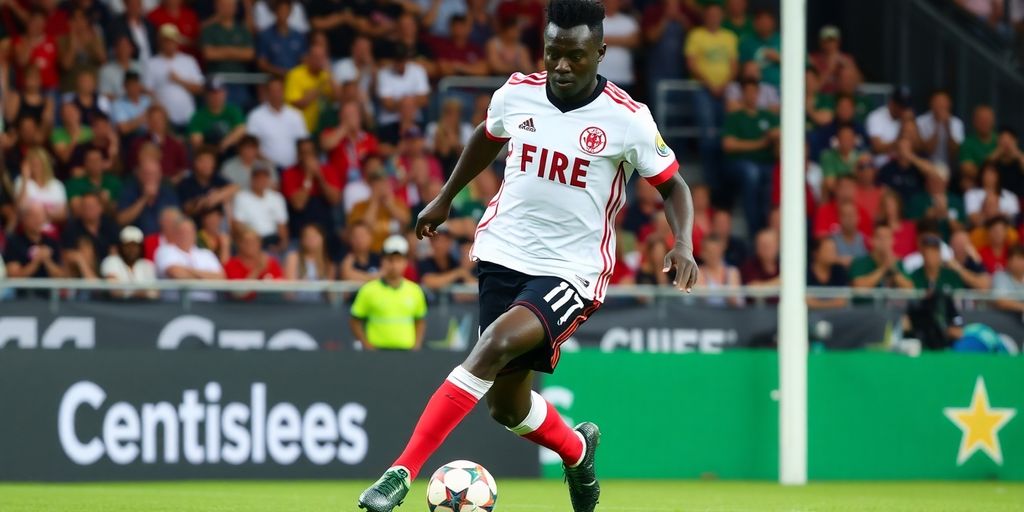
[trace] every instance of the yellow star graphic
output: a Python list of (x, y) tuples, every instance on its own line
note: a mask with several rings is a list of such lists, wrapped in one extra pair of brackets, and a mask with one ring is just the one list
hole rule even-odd
[(997, 465), (1002, 465), (1003, 459), (998, 433), (1016, 414), (1016, 409), (1010, 408), (991, 408), (984, 378), (979, 376), (976, 381), (970, 405), (965, 408), (944, 407), (944, 415), (962, 431), (962, 436), (957, 459), (958, 466), (963, 464), (978, 450), (985, 452)]

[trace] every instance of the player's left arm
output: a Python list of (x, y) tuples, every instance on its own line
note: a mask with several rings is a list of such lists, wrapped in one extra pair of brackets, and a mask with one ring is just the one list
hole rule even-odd
[(698, 268), (693, 253), (692, 233), (693, 219), (693, 209), (691, 192), (685, 181), (679, 173), (675, 172), (664, 182), (656, 186), (664, 201), (664, 210), (675, 239), (674, 246), (665, 256), (663, 272), (668, 272), (674, 267), (676, 272), (673, 283), (678, 289), (690, 292), (697, 281), (698, 275)]

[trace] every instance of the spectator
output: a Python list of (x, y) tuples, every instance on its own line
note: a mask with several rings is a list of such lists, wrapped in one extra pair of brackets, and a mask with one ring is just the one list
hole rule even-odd
[(758, 67), (765, 81), (777, 89), (780, 85), (781, 77), (781, 40), (774, 14), (769, 9), (759, 9), (754, 16), (752, 32), (741, 37), (739, 44), (739, 57), (741, 62), (754, 62)]
[(687, 37), (684, 52), (691, 77), (700, 82), (702, 88), (694, 94), (694, 113), (697, 123), (702, 129), (700, 137), (700, 149), (703, 173), (715, 192), (719, 194), (719, 161), (721, 153), (720, 133), (725, 115), (722, 97), (725, 87), (738, 73), (738, 39), (733, 32), (723, 29), (721, 25), (723, 14), (721, 6), (714, 4), (710, 4), (705, 7), (704, 16), (704, 25), (691, 30)]
[(371, 190), (366, 178), (368, 176), (373, 176), (378, 174), (387, 175), (383, 160), (378, 156), (370, 153), (362, 163), (363, 172), (356, 180), (348, 179), (342, 192), (342, 203), (346, 217), (348, 216), (355, 205), (370, 198), (371, 194)]
[[(109, 39), (115, 42), (122, 38), (127, 37), (131, 42), (133, 50), (132, 57), (142, 63), (146, 62), (157, 53), (157, 33), (156, 26), (147, 19), (145, 15), (146, 10), (143, 5), (143, 0), (124, 0), (124, 13), (114, 19), (108, 33)], [(153, 0), (144, 0), (150, 3)]]
[(270, 169), (264, 166), (258, 166), (252, 170), (251, 188), (241, 189), (235, 197), (232, 209), (236, 225), (243, 226), (259, 235), (263, 248), (282, 255), (289, 245), (287, 205), (283, 196), (271, 187)]
[(926, 290), (930, 292), (940, 290), (948, 294), (957, 289), (964, 288), (964, 283), (958, 273), (948, 266), (943, 260), (941, 253), (943, 245), (942, 241), (937, 235), (927, 235), (921, 239), (920, 249), (923, 260), (923, 265), (908, 276), (915, 289)]
[[(62, 246), (64, 259), (70, 267), (89, 267), (89, 272), (80, 272), (84, 277), (96, 277), (99, 262), (109, 254), (117, 243), (119, 232), (116, 222), (104, 214), (102, 197), (94, 192), (89, 192), (80, 197), (80, 213), (75, 219), (71, 220), (62, 232)], [(82, 238), (87, 239), (91, 254), (87, 254), (79, 249)]]
[(777, 88), (763, 81), (760, 69), (754, 61), (748, 61), (743, 64), (740, 74), (737, 80), (730, 82), (727, 86), (724, 93), (725, 109), (727, 113), (743, 110), (743, 82), (749, 81), (758, 83), (759, 92), (757, 105), (759, 110), (764, 110), (778, 113), (780, 106), (779, 92)]
[[(58, 47), (55, 37), (46, 32), (47, 12), (39, 7), (30, 11), (29, 17), (23, 34), (15, 35), (11, 44), (17, 77), (27, 77), (28, 70), (33, 68), (39, 71), (40, 86), (43, 91), (52, 92), (57, 89), (59, 79), (58, 60)], [(21, 82), (16, 84), (19, 89), (26, 85), (25, 78), (21, 78)]]
[(312, 140), (306, 139), (297, 143), (298, 162), (295, 166), (288, 168), (282, 175), (281, 191), (289, 205), (290, 231), (297, 232), (303, 226), (310, 223), (315, 224), (328, 233), (334, 233), (334, 223), (332, 210), (341, 200), (342, 181), (337, 169), (328, 164), (322, 164), (319, 160), (316, 147)]
[(238, 185), (230, 183), (225, 179), (216, 173), (217, 155), (217, 150), (209, 146), (203, 146), (198, 149), (195, 156), (192, 172), (177, 185), (177, 194), (185, 214), (194, 217), (207, 210), (214, 209), (223, 212), (225, 205), (230, 203), (239, 189)]
[(622, 11), (622, 0), (604, 0), (606, 16), (603, 22), (604, 39), (606, 46), (606, 53), (599, 67), (599, 72), (609, 80), (626, 90), (635, 93), (634, 86), (636, 82), (632, 53), (640, 44), (639, 24), (634, 17)]
[[(173, 236), (168, 244), (161, 245), (157, 250), (155, 256), (155, 263), (158, 277), (162, 279), (187, 280), (222, 280), (225, 276), (221, 262), (214, 253), (207, 249), (199, 248), (196, 244), (196, 229), (194, 223), (186, 217), (178, 220), (172, 232)], [(215, 292), (209, 291), (192, 291), (189, 296), (192, 301), (213, 302), (216, 298)], [(164, 294), (166, 298), (177, 298), (177, 292)]]
[[(111, 282), (141, 284), (150, 284), (156, 281), (156, 270), (154, 264), (149, 260), (143, 257), (142, 252), (143, 232), (135, 226), (126, 226), (120, 230), (118, 245), (115, 252), (105, 257), (100, 264), (100, 274), (103, 279)], [(111, 295), (116, 298), (133, 299), (154, 299), (158, 297), (158, 291), (139, 289), (137, 290), (112, 290)]]
[[(697, 184), (691, 187), (693, 214), (693, 244), (694, 252), (698, 254), (702, 253), (701, 243), (704, 236), (712, 231), (712, 225), (713, 211), (710, 202), (710, 193), (707, 187), (702, 184)], [(654, 188), (645, 185), (645, 189)], [(655, 194), (660, 200), (660, 194)], [(659, 207), (662, 205), (659, 201)], [(637, 187), (640, 187), (639, 182)]]
[[(452, 212), (447, 222), (451, 235), (457, 239), (473, 240), (476, 229), (488, 206), (495, 196), (499, 187), (499, 178), (492, 168), (477, 175), (455, 198), (452, 203)], [(440, 192), (443, 183), (439, 180), (429, 180), (426, 185), (421, 187), (419, 204), (412, 207), (412, 212), (418, 215)]]
[(999, 214), (1012, 218), (1016, 218), (1020, 211), (1020, 203), (1017, 195), (1001, 186), (1001, 178), (998, 168), (992, 160), (986, 162), (981, 166), (980, 186), (967, 191), (964, 196), (964, 207), (971, 224), (978, 225), (983, 224), (982, 206), (986, 198), (991, 197), (997, 198)]
[(91, 127), (83, 124), (80, 111), (73, 103), (64, 103), (61, 107), (61, 126), (54, 129), (51, 134), (50, 142), (60, 168), (62, 177), (66, 178), (69, 173), (68, 164), (75, 146), (81, 143), (86, 143), (91, 141), (93, 137)]
[(641, 285), (648, 285), (667, 286), (674, 275), (674, 269), (670, 274), (663, 271), (664, 258), (667, 251), (665, 240), (661, 237), (651, 236), (642, 242), (640, 249), (640, 262), (636, 274), (636, 284)]
[(302, 64), (290, 70), (285, 77), (285, 99), (288, 103), (302, 112), (308, 132), (315, 132), (323, 103), (330, 101), (333, 93), (330, 76), (327, 49), (325, 45), (314, 45), (310, 46)]
[(111, 105), (109, 101), (105, 96), (100, 95), (97, 89), (96, 76), (95, 72), (91, 70), (83, 70), (77, 74), (74, 90), (63, 95), (63, 102), (72, 104), (80, 111), (82, 123), (91, 124), (99, 116), (109, 115)]
[[(99, 69), (99, 79), (98, 92), (112, 104), (116, 105), (116, 99), (126, 96), (126, 76), (131, 72), (137, 77), (141, 76), (142, 68), (138, 60), (133, 59), (133, 49), (130, 37), (126, 35), (120, 37), (114, 41), (113, 48), (114, 59), (109, 61)], [(113, 116), (113, 105), (110, 112)]]
[(646, 68), (645, 76), (649, 87), (648, 98), (656, 98), (657, 84), (661, 80), (682, 78), (684, 74), (684, 63), (679, 57), (683, 50), (686, 31), (698, 23), (699, 15), (694, 6), (683, 0), (658, 0), (646, 3), (642, 16), (641, 25), (645, 42)]
[(992, 281), (983, 264), (979, 253), (971, 243), (969, 233), (965, 230), (958, 230), (953, 233), (949, 244), (953, 254), (945, 263), (959, 275), (961, 279), (968, 287), (979, 290), (986, 290), (990, 288)]
[(897, 256), (902, 258), (915, 250), (917, 237), (916, 224), (913, 220), (906, 219), (903, 213), (904, 209), (901, 197), (890, 191), (885, 191), (881, 200), (881, 207), (877, 215), (877, 223), (889, 225), (892, 236), (893, 250)]
[(328, 155), (328, 164), (341, 173), (343, 184), (356, 180), (360, 180), (362, 175), (361, 166), (365, 158), (378, 152), (378, 140), (373, 134), (363, 129), (361, 107), (356, 101), (349, 101), (341, 105), (338, 118), (339, 126), (324, 129), (320, 136), (320, 146)]
[[(398, 154), (392, 157), (388, 163), (394, 171), (392, 175), (398, 179), (396, 191), (399, 198), (407, 206), (411, 206), (417, 203), (419, 188), (425, 186), (428, 181), (435, 180), (443, 183), (444, 175), (440, 163), (433, 153), (426, 149), (426, 141), (421, 130), (414, 128), (403, 133), (398, 149)], [(417, 180), (415, 176), (417, 164), (423, 165), (425, 171)]]
[(905, 276), (899, 256), (894, 252), (893, 241), (893, 228), (887, 224), (877, 224), (874, 230), (871, 252), (867, 255), (854, 259), (850, 267), (850, 276), (853, 287), (861, 289), (882, 288), (913, 288), (913, 283)]
[(84, 175), (68, 180), (66, 191), (72, 216), (77, 217), (81, 215), (82, 201), (84, 194), (95, 193), (101, 202), (101, 210), (105, 212), (115, 212), (122, 186), (120, 179), (109, 172), (101, 150), (97, 148), (90, 148), (85, 152), (84, 163)]
[[(724, 0), (724, 21), (722, 23), (722, 27), (734, 33), (738, 40), (744, 37), (754, 34), (754, 26), (748, 12), (748, 0)], [(716, 4), (723, 4), (720, 0), (715, 0), (712, 2), (698, 2), (705, 5)]]
[(244, 134), (238, 143), (238, 154), (224, 162), (220, 169), (220, 175), (232, 183), (238, 186), (240, 190), (246, 190), (250, 188), (251, 178), (257, 170), (261, 168), (267, 171), (270, 187), (274, 189), (278, 189), (278, 174), (273, 168), (273, 164), (259, 157), (259, 140), (248, 134)]
[(17, 122), (17, 129), (3, 138), (4, 150), (4, 162), (7, 169), (20, 169), (29, 152), (33, 150), (44, 146), (45, 142), (44, 133), (40, 128), (36, 120), (31, 117), (22, 117)]
[(985, 244), (977, 249), (984, 267), (991, 274), (1005, 269), (1010, 248), (1013, 244), (1008, 239), (1009, 222), (1004, 216), (996, 216), (987, 220), (984, 225), (985, 231)]
[(280, 169), (290, 167), (296, 164), (296, 146), (299, 141), (308, 137), (308, 130), (302, 113), (284, 102), (283, 84), (281, 78), (271, 77), (266, 85), (265, 103), (249, 112), (246, 123), (247, 132), (260, 140), (260, 153)]
[[(283, 272), (277, 260), (262, 250), (261, 245), (261, 237), (253, 230), (244, 227), (237, 232), (236, 238), (237, 254), (224, 265), (224, 272), (228, 280), (279, 280), (283, 278)], [(234, 296), (239, 299), (250, 301), (257, 297), (257, 292), (235, 292)]]
[(5, 92), (4, 105), (4, 119), (7, 125), (16, 126), (24, 118), (32, 118), (43, 131), (48, 131), (54, 124), (55, 106), (53, 96), (46, 93), (42, 86), (41, 73), (36, 66), (28, 66), (20, 75), (24, 84), (16, 90), (8, 88)]
[(808, 143), (810, 147), (810, 155), (813, 160), (819, 161), (823, 152), (828, 149), (833, 148), (838, 144), (837, 139), (839, 129), (844, 126), (850, 126), (854, 129), (856, 136), (856, 148), (861, 151), (866, 150), (870, 139), (863, 124), (857, 116), (855, 99), (846, 95), (840, 95), (835, 98), (835, 107), (832, 122), (827, 125), (816, 128), (808, 135)]
[(837, 144), (835, 149), (829, 149), (822, 152), (820, 162), (825, 178), (824, 186), (830, 197), (834, 192), (837, 178), (841, 176), (854, 176), (859, 165), (863, 163), (867, 164), (861, 152), (857, 150), (857, 135), (855, 129), (849, 125), (839, 127), (837, 134)]
[[(254, 21), (255, 30), (259, 32), (275, 26), (278, 2), (274, 0), (257, 0), (254, 4), (252, 11), (252, 17)], [(304, 37), (310, 30), (309, 22), (306, 15), (304, 4), (301, 0), (282, 0), (288, 5), (289, 9), (284, 16), (286, 25)]]
[(974, 132), (966, 137), (960, 148), (960, 186), (966, 190), (975, 186), (981, 166), (997, 148), (998, 140), (995, 130), (995, 114), (991, 107), (984, 105), (979, 105), (973, 111), (973, 124)]
[(222, 265), (226, 264), (231, 255), (231, 237), (227, 231), (223, 213), (218, 209), (212, 208), (200, 212), (197, 216), (197, 243), (200, 248), (207, 249), (216, 255)]
[(740, 270), (743, 283), (749, 286), (776, 286), (780, 283), (779, 276), (779, 258), (778, 233), (769, 229), (763, 229), (756, 234), (755, 241), (754, 255), (744, 263)]
[(339, 57), (348, 57), (353, 44), (353, 40), (369, 25), (369, 20), (365, 17), (366, 9), (366, 4), (354, 4), (347, 0), (324, 0), (308, 3), (309, 11), (309, 22), (313, 30), (323, 32), (327, 38), (331, 55)]
[(62, 182), (54, 176), (53, 164), (49, 155), (44, 149), (37, 147), (28, 151), (21, 167), (21, 174), (14, 180), (14, 188), (17, 205), (22, 206), (32, 203), (40, 205), (44, 213), (44, 228), (49, 234), (56, 233), (56, 224), (63, 223), (67, 217), (67, 199), (66, 190)]
[(835, 190), (831, 200), (821, 205), (815, 213), (814, 217), (812, 233), (815, 238), (829, 237), (841, 229), (841, 213), (842, 205), (848, 203), (854, 204), (857, 210), (857, 229), (866, 237), (871, 234), (873, 224), (871, 215), (868, 210), (861, 209), (856, 202), (857, 184), (851, 176), (845, 175), (837, 180)]
[(162, 174), (176, 184), (184, 177), (189, 165), (185, 145), (169, 131), (167, 111), (160, 104), (150, 105), (146, 113), (146, 123), (148, 130), (144, 137), (137, 138), (133, 143), (126, 162), (128, 168), (134, 168), (143, 157), (142, 154), (147, 151), (153, 153), (158, 159)]
[[(849, 280), (846, 269), (840, 258), (835, 238), (821, 238), (813, 241), (811, 245), (811, 260), (808, 270), (806, 281), (808, 287), (849, 287)], [(840, 297), (828, 298), (820, 298), (808, 296), (807, 301), (808, 307), (812, 309), (828, 309), (845, 307), (847, 303), (846, 299)]]
[(821, 90), (826, 93), (833, 93), (837, 92), (838, 85), (844, 72), (851, 71), (859, 75), (859, 69), (853, 57), (841, 51), (841, 32), (835, 25), (826, 25), (819, 31), (819, 51), (810, 55), (809, 64), (815, 68), (821, 80)]
[(489, 71), (488, 58), (483, 49), (474, 43), (470, 41), (470, 22), (463, 14), (452, 16), (450, 36), (437, 39), (433, 51), (438, 63), (437, 70), (439, 76), (463, 75), (470, 76), (478, 76), (487, 75)]
[(120, 135), (129, 139), (144, 134), (146, 130), (146, 124), (147, 112), (152, 104), (152, 100), (150, 96), (144, 93), (140, 75), (134, 71), (129, 71), (125, 73), (123, 89), (125, 90), (123, 95), (114, 100), (111, 111), (111, 119), (115, 124)]
[(106, 48), (104, 44), (102, 30), (92, 24), (83, 10), (75, 7), (71, 12), (69, 20), (69, 32), (58, 39), (58, 53), (61, 70), (60, 79), (60, 89), (65, 92), (69, 92), (75, 89), (79, 73), (86, 72), (95, 74), (107, 59)]
[(940, 172), (934, 172), (928, 174), (925, 180), (925, 190), (914, 195), (907, 207), (907, 217), (911, 219), (923, 219), (934, 222), (938, 227), (943, 238), (948, 238), (951, 233), (965, 223), (967, 218), (962, 197), (958, 194), (949, 191), (949, 184), (946, 173)]
[(838, 210), (839, 220), (839, 229), (830, 236), (836, 246), (838, 263), (848, 268), (854, 259), (867, 255), (866, 238), (860, 228), (861, 212), (853, 202), (840, 203)]
[(995, 151), (988, 157), (997, 165), (1004, 186), (1019, 197), (1024, 196), (1024, 153), (1021, 149), (1015, 132), (1010, 127), (1004, 127), (999, 130), (998, 142)]
[(764, 226), (764, 215), (769, 203), (769, 197), (773, 166), (775, 161), (774, 147), (779, 138), (778, 119), (775, 114), (757, 109), (758, 83), (747, 82), (743, 83), (744, 109), (727, 115), (723, 131), (722, 148), (726, 155), (726, 170), (731, 181), (741, 190), (744, 211), (749, 231), (755, 231)]
[(372, 235), (370, 227), (364, 223), (356, 223), (349, 228), (348, 237), (349, 250), (339, 265), (339, 278), (344, 281), (367, 282), (380, 277), (381, 254), (372, 250)]
[(169, 206), (160, 211), (158, 222), (158, 231), (144, 236), (143, 247), (143, 256), (151, 261), (154, 259), (156, 250), (162, 245), (169, 243), (169, 240), (173, 239), (173, 233), (179, 219), (184, 218), (184, 216), (178, 208), (173, 206)]
[(394, 28), (383, 32), (376, 36), (377, 46), (375, 52), (379, 55), (388, 56), (398, 44), (410, 50), (410, 59), (423, 67), (431, 78), (440, 78), (436, 75), (437, 67), (437, 62), (432, 49), (425, 39), (419, 36), (419, 24), (415, 15), (410, 12), (395, 8), (394, 4), (387, 6), (385, 2), (374, 7), (384, 7), (379, 16), (373, 17), (375, 26), (380, 26), (394, 20)]
[(456, 30), (454, 26), (459, 19), (466, 19), (469, 7), (466, 0), (419, 0), (418, 4), (423, 12), (422, 25), (429, 28), (432, 36), (439, 37), (446, 37)]
[(475, 266), (471, 260), (460, 261), (455, 255), (456, 247), (452, 235), (448, 229), (442, 225), (437, 231), (436, 235), (430, 239), (431, 253), (426, 257), (420, 259), (417, 263), (417, 272), (423, 287), (434, 291), (438, 291), (456, 284), (472, 283), (476, 281), (475, 272)]
[(86, 152), (92, 149), (98, 149), (103, 156), (104, 164), (111, 172), (121, 173), (120, 138), (113, 128), (107, 115), (100, 113), (93, 118), (90, 128), (93, 134), (91, 141), (85, 142), (80, 142), (73, 148), (70, 159), (67, 164), (72, 176), (80, 176), (84, 171), (84, 164)]
[(408, 262), (408, 242), (401, 235), (392, 235), (384, 246), (384, 254), (381, 279), (367, 282), (357, 293), (352, 305), (350, 324), (353, 334), (367, 350), (417, 350), (421, 348), (426, 327), (425, 317), (427, 310), (426, 299), (420, 286), (403, 278)]
[(188, 131), (191, 145), (194, 149), (204, 145), (214, 146), (221, 155), (230, 152), (246, 133), (244, 116), (239, 106), (240, 100), (230, 101), (230, 93), (226, 85), (216, 79), (208, 80), (206, 85), (205, 104), (195, 112), (188, 125)]
[(898, 194), (902, 202), (909, 202), (914, 195), (924, 190), (924, 181), (926, 176), (938, 172), (932, 163), (915, 155), (910, 137), (902, 137), (895, 142), (896, 152), (894, 157), (880, 169), (878, 176), (878, 182)]
[(154, 27), (159, 27), (161, 37), (166, 37), (164, 26), (169, 25), (173, 26), (180, 42), (187, 53), (194, 54), (195, 50), (194, 43), (199, 42), (200, 27), (198, 17), (193, 9), (185, 5), (185, 0), (162, 0), (161, 5), (149, 12), (147, 18)]
[(374, 83), (378, 70), (370, 39), (361, 35), (353, 39), (350, 56), (339, 60), (333, 65), (333, 79), (340, 90), (339, 96), (342, 101), (356, 101), (371, 108), (371, 100), (375, 90)]
[(427, 105), (430, 90), (430, 86), (426, 70), (419, 63), (411, 61), (412, 49), (402, 44), (396, 45), (394, 58), (390, 66), (383, 67), (378, 71), (376, 83), (378, 96), (381, 107), (378, 114), (379, 128), (378, 133), (382, 134), (389, 131), (397, 133), (400, 106), (407, 97), (415, 108), (415, 119), (420, 120), (420, 110)]
[[(257, 35), (256, 44), (257, 65), (259, 70), (277, 77), (283, 78), (287, 72), (301, 63), (302, 56), (306, 54), (307, 48), (306, 36), (291, 26), (289, 22), (290, 17), (293, 12), (293, 3), (288, 0), (275, 0), (273, 4), (274, 14), (274, 21), (273, 25), (264, 29)], [(302, 3), (296, 3), (297, 7), (301, 8)]]
[[(236, 21), (237, 0), (214, 0), (215, 10), (213, 18), (205, 23), (201, 31), (200, 39), (202, 54), (207, 73), (213, 76), (222, 73), (246, 73), (255, 56), (255, 47), (253, 35), (244, 23)], [(248, 107), (251, 101), (248, 84), (231, 84), (225, 85), (228, 101), (233, 105)]]
[[(170, 122), (179, 128), (184, 128), (196, 110), (194, 95), (201, 93), (204, 82), (204, 76), (194, 57), (178, 50), (184, 39), (177, 26), (167, 23), (160, 26), (159, 52), (146, 62), (144, 74), (144, 83), (147, 89), (153, 92), (155, 99), (168, 111)], [(180, 3), (182, 0), (164, 0), (168, 3)]]
[(1019, 297), (1024, 290), (1024, 246), (1014, 246), (1009, 253), (1006, 268), (996, 273), (992, 280), (993, 292), (998, 298), (993, 305), (998, 309), (1014, 313), (1019, 315), (1024, 314), (1024, 301), (1012, 296)]
[(371, 198), (354, 205), (348, 217), (348, 223), (365, 222), (370, 227), (373, 235), (373, 241), (372, 246), (375, 251), (380, 251), (386, 238), (390, 234), (399, 232), (408, 225), (411, 219), (408, 207), (396, 198), (390, 182), (386, 175), (376, 174), (368, 176), (371, 193)]
[[(702, 239), (700, 255), (701, 262), (697, 285), (703, 289), (712, 290), (724, 287), (732, 288), (741, 286), (741, 278), (739, 270), (725, 261), (724, 256), (725, 244), (723, 240), (715, 235), (709, 234)], [(720, 307), (726, 306), (739, 307), (743, 306), (743, 299), (741, 295), (737, 294), (723, 297), (710, 297), (703, 300), (704, 304)]]
[[(900, 139), (908, 136), (904, 121), (911, 118), (912, 112), (910, 108), (911, 99), (909, 89), (902, 87), (895, 90), (890, 97), (887, 104), (871, 112), (866, 121), (866, 129), (870, 139), (871, 150), (875, 155), (875, 165), (881, 167), (889, 162), (892, 155), (902, 151), (899, 147)], [(916, 141), (911, 139), (911, 150)]]
[[(298, 248), (290, 252), (285, 259), (285, 279), (293, 281), (333, 281), (335, 277), (335, 269), (330, 260), (323, 230), (315, 224), (307, 224), (301, 228), (300, 233)], [(317, 292), (299, 292), (290, 297), (291, 299), (303, 302), (317, 302), (322, 301), (323, 295)]]
[(6, 262), (6, 273), (9, 278), (57, 278), (64, 277), (65, 273), (63, 268), (60, 248), (55, 240), (44, 233), (43, 229), (48, 216), (40, 203), (27, 203), (19, 206), (20, 229), (9, 236), (2, 259)]
[(835, 100), (835, 96), (830, 93), (823, 92), (820, 87), (820, 79), (817, 72), (814, 68), (808, 68), (805, 72), (805, 102), (807, 131), (811, 131), (828, 125), (834, 120)]
[(923, 148), (930, 160), (937, 163), (941, 162), (951, 169), (955, 168), (954, 164), (965, 139), (964, 123), (952, 113), (951, 97), (946, 90), (936, 90), (930, 98), (930, 110), (916, 119), (918, 130), (923, 143)]
[(178, 197), (170, 186), (163, 183), (159, 161), (151, 156), (140, 160), (135, 175), (136, 179), (125, 184), (118, 202), (119, 208), (117, 219), (120, 225), (126, 225), (131, 224), (137, 226), (147, 235), (158, 232), (158, 217), (165, 208), (178, 206)]
[(711, 234), (714, 234), (725, 242), (725, 261), (730, 265), (737, 267), (745, 262), (747, 258), (747, 246), (745, 240), (732, 234), (731, 215), (729, 212), (722, 210), (716, 210), (712, 215)]

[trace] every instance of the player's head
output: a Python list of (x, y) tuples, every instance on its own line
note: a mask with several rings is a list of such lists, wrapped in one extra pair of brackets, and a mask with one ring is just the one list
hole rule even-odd
[(605, 54), (606, 47), (603, 41), (603, 21), (605, 16), (604, 5), (600, 0), (550, 0), (548, 7), (548, 23), (544, 32), (544, 66), (548, 74), (547, 79), (551, 91), (560, 99), (573, 100), (589, 94), (596, 78), (598, 66)]

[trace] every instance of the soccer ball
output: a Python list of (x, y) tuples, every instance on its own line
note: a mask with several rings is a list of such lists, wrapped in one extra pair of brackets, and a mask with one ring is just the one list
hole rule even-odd
[(431, 478), (428, 485), (427, 499), (430, 512), (493, 512), (497, 496), (496, 482), (488, 471), (479, 464), (464, 460), (458, 460), (447, 464), (438, 469)]

